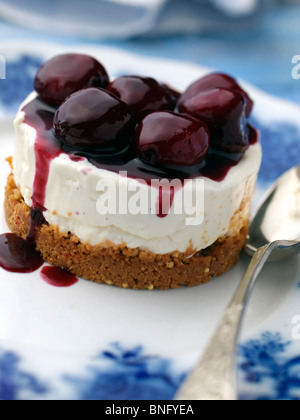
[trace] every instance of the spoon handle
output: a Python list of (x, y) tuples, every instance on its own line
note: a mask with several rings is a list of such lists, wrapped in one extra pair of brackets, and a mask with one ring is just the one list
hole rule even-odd
[(272, 251), (275, 244), (269, 244), (257, 250), (230, 304), (226, 310), (224, 316), (201, 359), (188, 377), (175, 397), (176, 400), (237, 400), (235, 389), (234, 370), (236, 354), (236, 346), (244, 310), (259, 274)]

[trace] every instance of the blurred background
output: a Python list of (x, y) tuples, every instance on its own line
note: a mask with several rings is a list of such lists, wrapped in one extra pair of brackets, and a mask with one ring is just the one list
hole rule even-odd
[[(200, 64), (242, 78), (271, 93), (300, 103), (300, 81), (292, 78), (292, 69), (296, 66), (292, 62), (293, 57), (300, 54), (300, 0), (84, 0), (43, 0), (0, 0), (0, 37), (2, 47), (8, 41), (26, 41), (29, 45), (35, 41), (50, 41), (65, 45), (90, 44), (116, 47), (150, 57), (168, 58)], [(8, 84), (2, 87), (2, 93), (9, 83), (9, 62), (7, 73)]]

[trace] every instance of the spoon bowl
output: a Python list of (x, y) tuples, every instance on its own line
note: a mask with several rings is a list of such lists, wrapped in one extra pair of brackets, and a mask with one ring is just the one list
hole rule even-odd
[(291, 255), (295, 250), (293, 246), (300, 238), (300, 165), (293, 168), (281, 176), (275, 184), (271, 188), (266, 195), (254, 215), (251, 223), (245, 246), (245, 250), (249, 256), (253, 256), (258, 249), (269, 243), (285, 240), (289, 240), (291, 243), (279, 246), (275, 248), (270, 257), (269, 261), (277, 261), (285, 258)]

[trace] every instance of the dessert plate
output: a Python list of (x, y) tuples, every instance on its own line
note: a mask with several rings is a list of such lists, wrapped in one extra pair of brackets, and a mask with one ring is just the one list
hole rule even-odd
[[(83, 280), (68, 288), (53, 287), (42, 280), (39, 271), (32, 274), (11, 274), (0, 269), (0, 400), (66, 399), (71, 400), (113, 400), (172, 399), (181, 382), (203, 351), (249, 262), (248, 256), (243, 255), (239, 264), (222, 277), (198, 287), (164, 291), (135, 291), (94, 284)], [(265, 269), (258, 283), (245, 320), (239, 346), (238, 371), (238, 391), (240, 399), (300, 399), (300, 258), (296, 257), (278, 264), (270, 263)], [(210, 70), (191, 64), (143, 57), (119, 50), (86, 46), (67, 48), (51, 44), (23, 44), (19, 42), (0, 45), (0, 54), (6, 58), (6, 80), (0, 80), (0, 201), (3, 202), (4, 186), (10, 169), (3, 159), (12, 154), (14, 135), (12, 121), (19, 104), (32, 89), (32, 80), (37, 69), (44, 60), (58, 53), (74, 51), (94, 55), (104, 63), (112, 75), (131, 74), (149, 75), (182, 89)], [(256, 204), (271, 183), (284, 171), (297, 163), (300, 152), (300, 135), (299, 106), (268, 95), (247, 84), (242, 83), (256, 102), (253, 119), (261, 132), (264, 157), (254, 200)], [(0, 214), (0, 233), (8, 231), (2, 208)]]

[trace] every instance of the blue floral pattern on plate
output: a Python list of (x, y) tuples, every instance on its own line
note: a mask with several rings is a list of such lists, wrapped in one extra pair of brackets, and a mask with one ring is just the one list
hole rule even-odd
[[(258, 339), (254, 340), (250, 340), (240, 347), (240, 360), (239, 367), (244, 377), (244, 381), (254, 385), (253, 389), (251, 393), (240, 394), (240, 399), (245, 400), (300, 400), (300, 355), (296, 357), (288, 357), (288, 348), (291, 344), (291, 341), (285, 341), (280, 333), (275, 333), (266, 332)], [(264, 390), (259, 390), (259, 385), (265, 385), (267, 382), (267, 388)]]
[[(141, 346), (131, 349), (125, 349), (118, 343), (113, 343), (109, 349), (103, 351), (86, 366), (86, 374), (81, 376), (63, 375), (61, 380), (69, 385), (72, 399), (81, 400), (110, 400), (112, 395), (114, 400), (171, 400), (184, 379), (185, 374), (175, 373), (170, 360), (154, 356), (146, 355)], [(241, 392), (239, 396), (240, 400), (300, 400), (300, 355), (296, 357), (289, 357), (288, 349), (292, 342), (284, 340), (280, 333), (265, 332), (260, 338), (249, 341), (240, 346), (239, 357), (239, 372), (244, 382), (254, 386), (252, 391)], [(51, 389), (51, 384), (46, 384), (34, 375), (24, 372), (20, 367), (21, 358), (16, 353), (0, 351), (0, 400), (21, 400), (24, 390), (36, 398), (46, 398)], [(262, 385), (262, 391), (257, 387)]]
[(101, 352), (97, 359), (106, 363), (104, 368), (88, 367), (86, 377), (81, 377), (65, 376), (64, 380), (68, 381), (75, 389), (78, 394), (78, 399), (83, 400), (109, 400), (113, 394), (115, 400), (167, 400), (172, 399), (181, 382), (183, 381), (184, 375), (175, 374), (172, 369), (171, 361), (158, 357), (145, 355), (141, 346), (128, 350), (124, 349), (118, 342), (111, 346), (111, 349)]
[(7, 352), (0, 349), (0, 400), (5, 400), (7, 401), (19, 399), (21, 392), (25, 389), (33, 394), (37, 396), (41, 396), (47, 393), (47, 385), (41, 382), (33, 375), (23, 371), (20, 367), (20, 363), (21, 359), (20, 356), (13, 352)]
[[(261, 141), (263, 153), (263, 159), (258, 181), (268, 184), (273, 182), (288, 169), (299, 163), (300, 149), (300, 130), (299, 126), (294, 125), (283, 122), (275, 122), (269, 125), (263, 124), (257, 117), (253, 122), (255, 126), (259, 129), (261, 136)], [(277, 159), (279, 155), (281, 159)]]
[[(103, 351), (86, 366), (86, 375), (76, 376), (63, 374), (60, 380), (69, 386), (72, 399), (81, 400), (109, 400), (113, 395), (115, 400), (171, 400), (184, 378), (184, 375), (175, 373), (170, 360), (155, 356), (146, 355), (141, 346), (131, 349), (125, 349), (118, 343), (113, 343), (108, 349)], [(36, 376), (23, 371), (20, 367), (21, 357), (15, 353), (0, 351), (0, 400), (22, 400), (24, 393), (31, 395), (35, 399), (45, 398), (54, 388), (50, 382), (46, 384)]]
[(25, 54), (14, 61), (7, 61), (6, 66), (6, 72), (7, 78), (0, 81), (1, 94), (0, 97), (0, 108), (4, 114), (15, 114), (20, 104), (24, 99), (33, 89), (33, 81), (36, 73), (42, 62), (40, 58), (34, 56), (30, 56)]

